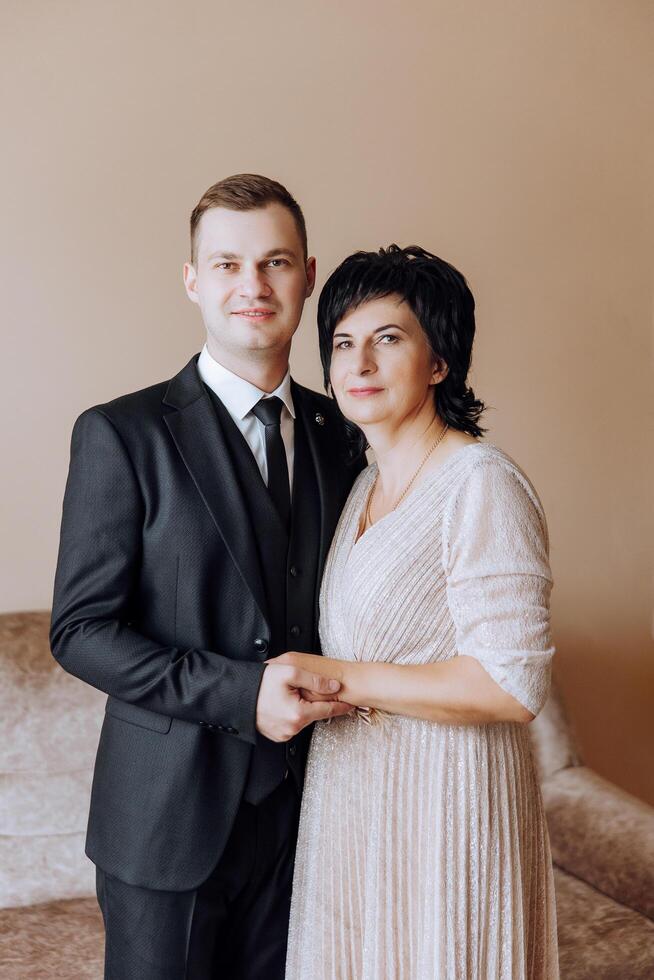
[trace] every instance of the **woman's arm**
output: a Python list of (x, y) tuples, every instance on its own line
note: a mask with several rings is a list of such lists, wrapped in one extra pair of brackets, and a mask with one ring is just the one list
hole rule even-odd
[(530, 722), (535, 716), (496, 683), (476, 659), (468, 656), (456, 656), (450, 660), (420, 665), (401, 665), (382, 663), (348, 663), (343, 675), (343, 687), (337, 697), (357, 706), (365, 706), (445, 724), (481, 724), (504, 721)]
[(529, 722), (538, 714), (548, 695), (553, 649), (549, 628), (549, 599), (551, 587), (546, 527), (542, 508), (533, 487), (507, 457), (488, 456), (472, 470), (445, 513), (443, 524), (443, 568), (447, 585), (447, 600), (455, 631), (457, 656), (425, 664), (397, 664), (381, 662), (331, 660), (304, 654), (285, 654), (292, 658), (310, 657), (307, 669), (337, 677), (344, 685), (338, 697), (356, 706), (364, 706), (444, 723), (479, 724), (502, 721)]
[(502, 721), (530, 722), (534, 715), (496, 683), (476, 659), (468, 656), (458, 656), (446, 661), (419, 665), (402, 665), (380, 662), (358, 662), (335, 660), (311, 654), (288, 652), (274, 662), (290, 663), (339, 680), (342, 685), (337, 698), (356, 706), (372, 708), (446, 724), (483, 724)]

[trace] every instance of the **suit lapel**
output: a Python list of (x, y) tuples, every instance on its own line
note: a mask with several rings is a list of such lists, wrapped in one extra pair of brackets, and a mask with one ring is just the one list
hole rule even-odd
[(338, 466), (339, 448), (331, 421), (321, 410), (320, 402), (312, 397), (311, 392), (293, 382), (292, 389), (295, 408), (302, 416), (319, 487), (321, 517), (320, 524), (320, 538), (318, 572), (318, 582), (321, 578), (324, 564), (339, 517), (343, 499), (343, 482), (340, 475), (342, 468)]
[(262, 614), (267, 619), (267, 610), (259, 560), (252, 527), (231, 457), (219, 421), (197, 373), (197, 354), (169, 384), (163, 403), (176, 410), (165, 415), (164, 419), (179, 452), (208, 511), (245, 583)]

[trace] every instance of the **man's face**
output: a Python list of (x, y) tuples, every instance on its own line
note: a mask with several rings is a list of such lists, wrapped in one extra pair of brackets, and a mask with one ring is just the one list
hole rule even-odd
[(210, 351), (228, 363), (245, 355), (261, 358), (278, 356), (289, 349), (292, 337), (299, 324), (305, 299), (311, 295), (315, 281), (315, 258), (304, 260), (301, 239), (291, 212), (280, 204), (272, 203), (262, 208), (246, 211), (236, 211), (219, 207), (208, 210), (202, 216), (196, 234), (196, 261), (184, 266), (184, 281), (188, 297), (200, 306), (207, 332)]

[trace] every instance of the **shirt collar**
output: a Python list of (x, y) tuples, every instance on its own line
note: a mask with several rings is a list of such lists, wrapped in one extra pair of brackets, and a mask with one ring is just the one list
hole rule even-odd
[(200, 377), (220, 399), (233, 417), (243, 419), (262, 398), (276, 396), (280, 398), (293, 419), (295, 418), (295, 411), (291, 389), (290, 369), (289, 368), (279, 386), (269, 394), (261, 390), (246, 380), (233, 373), (213, 358), (205, 344), (198, 359), (197, 366)]

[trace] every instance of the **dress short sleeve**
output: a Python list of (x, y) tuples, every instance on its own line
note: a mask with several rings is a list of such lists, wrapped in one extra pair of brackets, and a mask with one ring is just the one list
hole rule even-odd
[(458, 653), (476, 658), (499, 685), (535, 715), (542, 709), (549, 692), (553, 649), (550, 632), (549, 603), (552, 581), (548, 557), (548, 539), (545, 518), (537, 494), (525, 476), (507, 456), (488, 447), (463, 478), (445, 515), (443, 530), (443, 560), (447, 583), (447, 597), (455, 628)]

